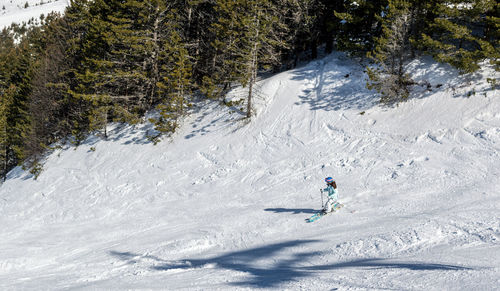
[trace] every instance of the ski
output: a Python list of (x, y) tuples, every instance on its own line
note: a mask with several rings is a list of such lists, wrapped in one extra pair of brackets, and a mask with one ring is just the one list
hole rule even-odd
[(306, 222), (309, 223), (313, 222), (328, 214), (329, 213), (326, 213), (322, 211), (317, 213), (316, 213), (310, 217), (306, 219)]
[(333, 207), (332, 211), (327, 213), (326, 213), (323, 211), (318, 212), (306, 219), (306, 222), (310, 223), (320, 219), (321, 218), (329, 214), (334, 212), (339, 209), (343, 207), (344, 205), (340, 203), (336, 203)]

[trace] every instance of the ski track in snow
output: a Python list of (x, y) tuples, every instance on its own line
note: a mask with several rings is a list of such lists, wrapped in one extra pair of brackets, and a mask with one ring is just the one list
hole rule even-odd
[[(376, 95), (366, 89), (363, 68), (340, 53), (335, 53), (320, 60), (260, 81), (258, 87), (263, 95), (255, 100), (257, 114), (250, 123), (241, 120), (241, 114), (233, 108), (222, 108), (209, 101), (184, 121), (183, 128), (171, 139), (154, 146), (144, 136), (150, 125), (111, 126), (108, 141), (92, 137), (77, 148), (67, 146), (48, 155), (43, 172), (36, 181), (20, 168), (14, 169), (0, 189), (0, 290), (84, 290), (88, 289), (235, 290), (269, 289), (282, 290), (498, 290), (500, 274), (500, 192), (500, 104), (498, 91), (488, 87), (485, 78), (499, 75), (486, 66), (475, 78), (473, 86), (461, 86), (466, 81), (449, 67), (424, 59), (409, 64), (417, 81), (431, 81), (433, 92), (416, 90), (419, 96), (394, 108), (378, 107)], [(336, 179), (344, 209), (310, 224), (303, 221), (321, 207), (320, 189), (327, 175)], [(473, 87), (477, 95), (466, 97)]]

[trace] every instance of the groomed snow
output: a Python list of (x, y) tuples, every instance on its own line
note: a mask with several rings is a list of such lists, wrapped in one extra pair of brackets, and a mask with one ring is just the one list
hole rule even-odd
[[(451, 67), (423, 59), (409, 64), (415, 81), (431, 86), (415, 86), (413, 99), (394, 108), (377, 106), (377, 96), (365, 88), (366, 77), (361, 66), (339, 52), (302, 67), (260, 81), (261, 96), (256, 102), (256, 115), (250, 123), (243, 121), (238, 108), (230, 108), (208, 101), (185, 120), (182, 127), (172, 140), (153, 145), (144, 137), (149, 125), (110, 128), (111, 136), (106, 141), (93, 137), (77, 148), (67, 146), (50, 154), (37, 181), (19, 167), (12, 171), (0, 191), (0, 290), (105, 290), (144, 289), (181, 290), (257, 290), (500, 290), (500, 95), (486, 82), (486, 78), (499, 79), (499, 74), (486, 66), (475, 76), (459, 76)], [(311, 224), (303, 220), (321, 208), (320, 189), (326, 176), (334, 176), (346, 207)]]

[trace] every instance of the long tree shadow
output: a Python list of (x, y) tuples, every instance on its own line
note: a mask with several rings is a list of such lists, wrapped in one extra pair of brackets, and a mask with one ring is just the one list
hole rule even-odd
[(347, 268), (358, 268), (381, 269), (407, 269), (417, 271), (430, 271), (434, 270), (449, 271), (472, 270), (472, 268), (461, 266), (446, 264), (427, 263), (415, 262), (402, 262), (390, 261), (385, 259), (379, 258), (371, 258), (369, 259), (362, 259), (350, 261), (328, 265), (308, 267), (306, 268), (314, 271), (323, 270), (327, 270)]
[[(302, 81), (306, 85), (299, 96), (300, 100), (296, 105), (308, 104), (311, 110), (335, 111), (348, 109), (367, 110), (380, 104), (380, 94), (375, 91), (366, 88), (368, 77), (365, 73), (364, 66), (340, 52), (335, 52), (324, 58), (313, 62), (305, 66), (292, 71), (292, 79)], [(410, 89), (411, 93), (409, 99), (420, 99), (427, 98), (439, 91), (443, 92), (447, 91), (454, 97), (468, 97), (472, 95), (487, 94), (484, 92), (492, 90), (490, 86), (476, 86), (479, 81), (484, 80), (488, 77), (485, 72), (461, 75), (451, 65), (438, 63), (430, 57), (423, 57), (414, 60), (405, 66), (414, 82)], [(389, 103), (383, 106), (391, 106)]]
[(351, 109), (366, 110), (377, 105), (379, 97), (372, 91), (365, 88), (366, 76), (363, 72), (363, 68), (352, 69), (361, 66), (355, 61), (348, 58), (342, 53), (334, 53), (325, 58), (317, 61), (298, 69), (294, 70), (292, 80), (309, 81), (310, 85), (306, 86), (299, 97), (301, 101), (297, 102), (297, 105), (308, 104), (311, 110), (338, 111), (338, 110)]
[(237, 271), (249, 274), (244, 280), (230, 283), (231, 285), (255, 288), (274, 288), (282, 284), (297, 280), (301, 278), (313, 276), (319, 271), (330, 271), (349, 268), (364, 269), (408, 269), (414, 271), (451, 271), (470, 270), (471, 268), (456, 265), (416, 262), (399, 262), (376, 258), (362, 259), (323, 265), (313, 265), (312, 262), (325, 253), (317, 251), (294, 251), (293, 249), (302, 249), (306, 245), (318, 242), (318, 240), (294, 240), (245, 250), (232, 252), (211, 258), (199, 259), (189, 259), (174, 261), (163, 260), (155, 256), (148, 255), (144, 256), (128, 252), (110, 252), (111, 255), (130, 264), (135, 264), (142, 260), (150, 262), (150, 270), (164, 271), (177, 269), (194, 270), (210, 266), (215, 266), (215, 268)]
[[(202, 136), (207, 134), (211, 132), (232, 121), (236, 121), (245, 116), (243, 112), (233, 106), (229, 106), (223, 105), (219, 102), (211, 100), (208, 100), (197, 106), (197, 112), (199, 112), (202, 108), (206, 108), (210, 107), (211, 109), (199, 114), (195, 120), (190, 123), (191, 131), (184, 136), (185, 139), (190, 139), (196, 136)], [(236, 114), (228, 115), (223, 113), (219, 114), (213, 114), (217, 108), (222, 106), (227, 107), (227, 112), (231, 112)]]

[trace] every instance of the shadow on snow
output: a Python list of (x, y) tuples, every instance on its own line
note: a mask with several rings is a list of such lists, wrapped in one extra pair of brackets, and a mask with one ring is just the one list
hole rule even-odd
[[(235, 122), (245, 117), (245, 114), (234, 106), (227, 106), (227, 112), (231, 112), (235, 114), (226, 115), (226, 109), (221, 113), (215, 115), (212, 113), (216, 110), (208, 110), (198, 116), (198, 117), (189, 123), (192, 129), (190, 133), (187, 134), (183, 137), (186, 139), (190, 139), (197, 136), (203, 136), (217, 129), (222, 125), (228, 124), (231, 122)], [(209, 106), (213, 109), (220, 107), (224, 108), (225, 105), (221, 105), (221, 102), (212, 100), (207, 100), (201, 104), (203, 105), (197, 105), (192, 112), (199, 113), (202, 108)]]
[(360, 64), (340, 53), (335, 53), (328, 57), (311, 63), (302, 68), (293, 71), (293, 80), (305, 81), (305, 84), (309, 83), (299, 96), (300, 100), (296, 105), (308, 104), (311, 110), (337, 111), (349, 109), (366, 110), (378, 105), (379, 95), (365, 88), (366, 80), (366, 76), (363, 72), (363, 69), (359, 69)]
[(244, 281), (230, 283), (235, 286), (245, 286), (257, 288), (270, 288), (303, 278), (312, 276), (319, 271), (330, 271), (349, 268), (366, 269), (405, 269), (415, 271), (450, 271), (471, 270), (471, 268), (455, 265), (417, 262), (398, 262), (377, 258), (361, 259), (338, 263), (319, 265), (313, 265), (313, 261), (324, 253), (316, 251), (302, 251), (306, 245), (318, 242), (318, 240), (294, 240), (245, 250), (232, 252), (211, 258), (199, 259), (188, 259), (176, 261), (164, 260), (155, 256), (113, 251), (109, 252), (111, 255), (131, 265), (146, 261), (151, 264), (150, 269), (158, 271), (164, 271), (178, 269), (194, 270), (210, 266), (219, 269), (231, 270), (245, 273), (249, 275)]
[[(303, 67), (292, 71), (293, 80), (303, 81), (307, 86), (303, 89), (296, 105), (307, 104), (313, 110), (335, 111), (352, 109), (363, 111), (380, 105), (380, 94), (375, 91), (366, 89), (367, 77), (364, 66), (340, 52), (336, 52), (320, 60), (314, 61)], [(485, 94), (493, 89), (488, 87), (482, 88), (476, 86), (479, 81), (488, 77), (485, 72), (479, 72), (461, 75), (451, 65), (438, 63), (430, 57), (422, 57), (407, 64), (406, 68), (415, 84), (409, 87), (411, 93), (409, 99), (422, 99), (427, 98), (438, 92), (447, 92), (456, 98), (467, 98), (473, 95)], [(387, 104), (381, 106), (392, 106)]]
[(285, 213), (300, 214), (304, 213), (308, 214), (312, 214), (316, 213), (321, 210), (309, 209), (297, 209), (279, 208), (268, 208), (263, 210), (276, 213)]

